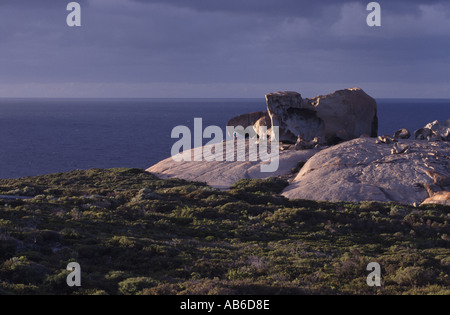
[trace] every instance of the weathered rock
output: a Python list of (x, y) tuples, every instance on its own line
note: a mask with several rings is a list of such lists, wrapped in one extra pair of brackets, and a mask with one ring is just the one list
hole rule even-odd
[(401, 145), (397, 143), (395, 143), (391, 151), (391, 154), (402, 154), (406, 152), (409, 148), (409, 146), (407, 145)]
[[(236, 158), (234, 162), (220, 161), (216, 161), (208, 162), (204, 160), (196, 162), (194, 148), (190, 152), (193, 161), (184, 162), (176, 162), (171, 158), (166, 159), (151, 167), (147, 171), (152, 173), (163, 179), (174, 178), (179, 178), (192, 181), (206, 182), (209, 185), (216, 188), (227, 189), (240, 179), (258, 179), (277, 176), (282, 176), (289, 175), (292, 169), (297, 165), (299, 161), (305, 161), (318, 152), (318, 149), (298, 151), (290, 150), (280, 151), (279, 160), (279, 167), (276, 172), (268, 173), (261, 172), (261, 165), (266, 163), (259, 160), (255, 161), (250, 161), (248, 154), (249, 150), (248, 141), (245, 149), (246, 153), (246, 157), (245, 161), (237, 161)], [(235, 147), (235, 157), (241, 152), (242, 148)], [(224, 142), (224, 149), (227, 143)]]
[(319, 136), (323, 143), (332, 144), (360, 137), (363, 134), (367, 134), (373, 137), (377, 136), (378, 129), (377, 106), (376, 101), (362, 90), (358, 88), (337, 91), (331, 94), (310, 99), (303, 99), (299, 93), (295, 92), (280, 92), (267, 94), (266, 97), (268, 110), (273, 126), (280, 126), (280, 141), (295, 143), (299, 135), (306, 141), (310, 141)]
[(318, 117), (314, 107), (308, 103), (304, 103), (300, 94), (296, 92), (277, 92), (268, 94), (266, 96), (268, 110), (272, 126), (279, 126), (280, 133), (279, 138), (281, 142), (295, 143), (299, 135), (304, 139), (311, 140), (316, 136), (324, 134), (324, 122)]
[(359, 88), (350, 88), (352, 89), (341, 90), (325, 96), (319, 96), (308, 101), (315, 106), (319, 116), (325, 123), (325, 139), (327, 143), (332, 144), (335, 142), (345, 141), (357, 138), (364, 134), (368, 134), (372, 137), (376, 137), (378, 133), (378, 127), (377, 104), (375, 100)]
[(440, 204), (448, 206), (450, 206), (450, 192), (448, 191), (440, 191), (442, 192), (438, 192), (431, 197), (428, 198), (422, 203), (423, 205), (428, 204)]
[(393, 136), (394, 139), (409, 139), (411, 136), (411, 134), (409, 130), (407, 129), (401, 129), (397, 131)]
[(315, 137), (313, 140), (309, 141), (303, 139), (299, 136), (296, 143), (294, 147), (294, 149), (298, 151), (299, 150), (311, 149), (315, 148), (319, 145), (320, 141), (319, 137)]
[(433, 184), (439, 186), (450, 186), (450, 177), (438, 172), (434, 169), (426, 172), (427, 175), (433, 180)]
[(250, 126), (254, 126), (257, 121), (261, 118), (265, 117), (265, 118), (270, 120), (267, 111), (262, 111), (260, 112), (255, 112), (247, 114), (240, 115), (233, 118), (228, 121), (227, 126), (231, 126), (235, 127), (242, 126), (244, 129)]
[(253, 125), (254, 130), (259, 137), (263, 136), (260, 133), (260, 127), (265, 127), (267, 132), (266, 136), (269, 137), (271, 136), (271, 121), (270, 117), (267, 112), (265, 112), (266, 114), (257, 120)]
[(423, 128), (416, 130), (414, 133), (414, 139), (417, 140), (429, 140), (431, 137), (433, 133), (432, 133), (431, 129), (427, 128)]
[(450, 141), (450, 118), (446, 121), (435, 121), (426, 125), (424, 128), (417, 129), (414, 133), (414, 139), (418, 140), (439, 141)]
[[(429, 142), (410, 140), (399, 140), (399, 145), (409, 147), (408, 151), (403, 154), (391, 154), (392, 145), (377, 145), (375, 140), (370, 138), (358, 138), (320, 151), (307, 162), (290, 186), (282, 194), (289, 199), (301, 199), (358, 202), (368, 200), (383, 202), (394, 201), (407, 204), (419, 204), (429, 197), (424, 185), (443, 185), (448, 182), (444, 179), (450, 177), (450, 142)], [(438, 173), (438, 178), (430, 171)]]
[(437, 137), (437, 140), (450, 141), (450, 119), (446, 120), (448, 121), (435, 121), (426, 125), (425, 128), (427, 128), (431, 130), (433, 134), (433, 136)]
[(424, 188), (425, 188), (429, 196), (432, 197), (437, 193), (441, 192), (442, 190), (439, 186), (432, 184), (426, 184), (428, 183), (424, 184)]
[(387, 135), (382, 135), (384, 136), (378, 136), (376, 143), (377, 144), (390, 144), (395, 143), (399, 140), (397, 140)]

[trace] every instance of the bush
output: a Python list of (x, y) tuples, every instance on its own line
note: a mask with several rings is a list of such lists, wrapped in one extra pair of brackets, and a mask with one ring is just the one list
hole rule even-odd
[(145, 289), (151, 288), (158, 284), (157, 283), (157, 282), (151, 278), (147, 277), (137, 277), (133, 278), (129, 278), (125, 280), (120, 282), (118, 285), (118, 289), (121, 294), (126, 295), (135, 295), (139, 293)]
[(32, 262), (28, 261), (26, 257), (14, 257), (4, 262), (0, 269), (0, 277), (10, 279), (14, 282), (20, 284), (36, 284), (42, 282), (48, 274), (47, 268), (42, 265)]
[(414, 287), (422, 285), (426, 285), (434, 282), (434, 275), (432, 271), (424, 269), (423, 267), (405, 267), (407, 268), (402, 268), (398, 270), (393, 280), (398, 284), (402, 286)]
[(56, 292), (59, 294), (67, 294), (73, 292), (73, 289), (68, 286), (67, 283), (67, 277), (70, 273), (70, 271), (64, 270), (63, 270), (58, 273), (50, 275), (47, 276), (43, 283), (43, 288), (49, 292)]
[(235, 183), (230, 189), (239, 190), (237, 189), (243, 190), (247, 192), (258, 192), (264, 194), (278, 194), (282, 192), (289, 184), (286, 180), (276, 177), (272, 177), (265, 179), (242, 179)]

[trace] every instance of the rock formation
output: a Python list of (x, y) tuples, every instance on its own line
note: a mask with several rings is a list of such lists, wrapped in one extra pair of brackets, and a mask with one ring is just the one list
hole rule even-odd
[[(260, 122), (260, 119), (263, 119), (265, 121), (270, 119), (267, 111), (263, 111), (259, 112), (255, 112), (247, 114), (240, 115), (229, 120), (227, 124), (227, 126), (231, 126), (235, 127), (242, 126), (244, 129), (250, 126), (254, 126), (257, 122)], [(268, 126), (269, 130), (270, 126)]]
[[(171, 158), (166, 159), (146, 170), (163, 179), (174, 178), (179, 178), (192, 181), (204, 182), (213, 187), (223, 189), (228, 189), (236, 182), (241, 179), (254, 179), (278, 176), (283, 176), (290, 175), (292, 169), (298, 165), (299, 161), (306, 161), (320, 150), (316, 149), (299, 151), (291, 150), (280, 151), (279, 158), (279, 167), (276, 172), (266, 173), (261, 173), (261, 164), (266, 163), (261, 161), (251, 161), (248, 157), (249, 148), (248, 141), (245, 149), (246, 161), (217, 161), (207, 162), (206, 160), (195, 162), (195, 149), (190, 150), (192, 161), (176, 162)], [(242, 148), (235, 146), (235, 157), (242, 151)], [(224, 149), (227, 143), (224, 142)]]
[(409, 130), (407, 129), (399, 129), (393, 136), (393, 138), (398, 139), (409, 139), (411, 136), (411, 134)]
[(321, 139), (322, 143), (332, 144), (357, 138), (364, 134), (376, 137), (378, 130), (377, 105), (375, 100), (369, 96), (362, 90), (358, 88), (337, 91), (331, 94), (310, 99), (303, 99), (299, 93), (293, 92), (283, 92), (271, 93), (266, 96), (268, 111), (273, 125), (278, 125), (280, 128), (280, 141), (292, 143), (295, 143), (299, 135), (306, 141), (310, 141), (317, 137)]
[[(267, 110), (238, 116), (228, 121), (228, 126), (251, 128), (259, 135), (259, 127), (267, 127), (269, 137), (272, 126), (279, 126), (279, 140), (284, 143), (280, 147), (278, 170), (269, 174), (260, 171), (264, 162), (246, 157), (245, 161), (237, 159), (233, 161), (205, 161), (194, 149), (185, 153), (192, 157), (192, 161), (176, 162), (170, 157), (146, 170), (164, 179), (175, 177), (193, 181), (200, 181), (217, 188), (227, 189), (240, 179), (263, 178), (277, 176), (292, 177), (292, 171), (300, 161), (307, 161), (291, 184), (284, 190), (283, 195), (291, 199), (301, 199), (357, 202), (369, 200), (383, 202), (392, 201), (411, 204), (430, 203), (448, 204), (450, 196), (450, 126), (450, 120), (431, 123), (414, 132), (414, 140), (409, 140), (411, 133), (406, 129), (400, 129), (392, 137), (388, 135), (378, 136), (377, 102), (358, 87), (335, 92), (331, 94), (310, 99), (303, 99), (298, 92), (279, 92), (266, 94)], [(261, 141), (256, 139), (247, 139), (245, 151), (241, 147), (234, 152), (236, 156), (245, 156), (248, 151), (250, 141)], [(210, 153), (212, 148), (204, 147), (198, 152), (205, 150)], [(232, 143), (223, 141), (224, 147)]]
[[(393, 143), (376, 143), (375, 139), (367, 138), (360, 138), (331, 147), (318, 153), (307, 162), (293, 182), (282, 194), (286, 197), (292, 199), (302, 199), (358, 202), (368, 200), (383, 202), (395, 201), (400, 203), (419, 204), (429, 197), (434, 201), (442, 199), (450, 189), (450, 142), (432, 142), (408, 140), (399, 140)], [(435, 187), (432, 193), (427, 187)]]
[(323, 120), (319, 118), (314, 106), (304, 101), (299, 93), (295, 92), (277, 92), (266, 95), (268, 111), (271, 121), (271, 126), (279, 126), (280, 134), (280, 142), (296, 143), (299, 136), (305, 140), (312, 140), (314, 137), (323, 135), (325, 130), (325, 125)]
[(258, 136), (262, 136), (260, 134), (260, 127), (266, 127), (267, 132), (267, 136), (270, 137), (271, 135), (271, 120), (269, 114), (268, 116), (268, 112), (265, 112), (265, 115), (260, 118), (253, 124), (254, 130)]
[(414, 134), (414, 139), (419, 140), (424, 140), (433, 141), (437, 140), (450, 141), (450, 118), (446, 121), (435, 121), (428, 124), (423, 128), (416, 130)]
[(306, 142), (311, 141), (318, 137), (322, 144), (333, 144), (357, 138), (364, 134), (376, 138), (378, 131), (377, 106), (376, 101), (359, 88), (353, 88), (335, 92), (331, 94), (304, 100), (298, 92), (274, 92), (266, 95), (267, 111), (241, 115), (230, 120), (227, 125), (248, 127), (252, 125), (259, 136), (259, 126), (266, 126), (270, 133), (271, 126), (280, 126), (280, 142), (295, 144), (299, 136)]

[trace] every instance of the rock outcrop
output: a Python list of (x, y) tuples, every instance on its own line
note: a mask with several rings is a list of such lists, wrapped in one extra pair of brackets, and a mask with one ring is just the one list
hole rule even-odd
[[(276, 172), (266, 173), (261, 172), (261, 164), (265, 163), (258, 159), (258, 161), (250, 161), (248, 154), (249, 150), (248, 141), (245, 148), (246, 160), (242, 161), (216, 161), (209, 162), (204, 160), (200, 161), (195, 161), (195, 155), (196, 153), (194, 149), (190, 150), (192, 161), (188, 161), (176, 162), (171, 158), (166, 159), (146, 170), (163, 179), (174, 178), (179, 178), (192, 181), (204, 182), (213, 187), (223, 189), (228, 189), (236, 182), (241, 179), (259, 179), (269, 177), (290, 175), (292, 169), (296, 167), (300, 161), (306, 161), (320, 150), (315, 149), (299, 151), (292, 150), (280, 151), (279, 158), (279, 167)], [(235, 151), (235, 157), (242, 152), (242, 148), (236, 146)], [(224, 142), (224, 147), (226, 146), (226, 142)]]
[(343, 90), (337, 91), (331, 94), (310, 99), (303, 99), (299, 93), (295, 92), (279, 92), (267, 94), (266, 96), (268, 111), (271, 121), (272, 126), (280, 126), (280, 141), (291, 143), (295, 143), (299, 136), (305, 141), (310, 141), (317, 137), (321, 139), (322, 143), (333, 144), (357, 138), (365, 134), (376, 138), (378, 131), (377, 106), (376, 101), (362, 90), (357, 88)]
[(419, 140), (437, 141), (436, 140), (450, 141), (450, 118), (446, 121), (435, 121), (428, 124), (423, 128), (416, 130), (414, 134), (414, 139)]
[[(392, 201), (409, 204), (419, 204), (428, 198), (434, 198), (430, 201), (442, 200), (450, 190), (450, 143), (442, 141), (434, 142), (407, 140), (401, 140), (391, 143), (376, 142), (373, 138), (359, 138), (329, 148), (321, 151), (314, 156), (306, 163), (290, 186), (282, 194), (289, 199), (308, 199), (313, 200), (358, 202), (369, 200), (381, 202), (387, 202)], [(433, 186), (435, 190), (430, 193), (428, 188)]]

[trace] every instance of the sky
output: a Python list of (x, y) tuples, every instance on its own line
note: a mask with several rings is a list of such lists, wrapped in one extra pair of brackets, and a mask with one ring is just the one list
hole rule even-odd
[(299, 92), (305, 97), (327, 94), (340, 89), (359, 87), (375, 98), (450, 98), (450, 0), (390, 0), (378, 1), (381, 7), (381, 27), (369, 27), (366, 22), (368, 1), (304, 0), (81, 0), (81, 27), (67, 27), (67, 0), (0, 0), (0, 97), (71, 97), (239, 98), (261, 98), (267, 93), (286, 90)]

